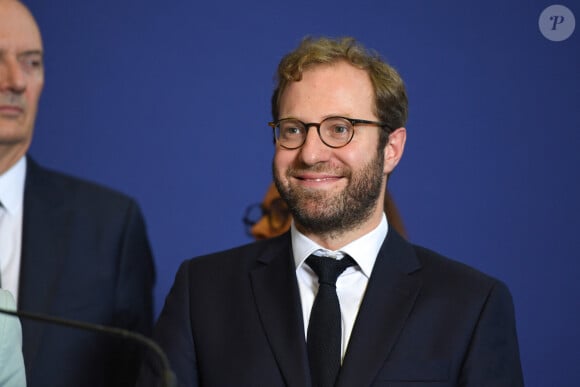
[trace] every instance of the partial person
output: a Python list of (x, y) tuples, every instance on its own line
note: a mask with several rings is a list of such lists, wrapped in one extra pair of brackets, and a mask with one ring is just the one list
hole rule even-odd
[[(154, 337), (167, 353), (180, 386), (360, 387), (369, 386), (486, 386), (519, 387), (523, 385), (512, 298), (505, 284), (468, 266), (406, 241), (387, 221), (383, 206), (388, 178), (402, 158), (406, 140), (407, 97), (403, 81), (393, 67), (352, 39), (307, 38), (278, 64), (277, 85), (272, 97), (272, 123), (275, 145), (272, 169), (277, 188), (294, 218), (289, 232), (280, 236), (183, 262), (154, 329)], [(157, 384), (145, 368), (141, 381), (144, 386)]]
[[(134, 199), (104, 187), (43, 168), (27, 154), (32, 139), (39, 100), (44, 83), (43, 46), (40, 32), (36, 22), (27, 8), (18, 0), (0, 0), (0, 201), (3, 214), (0, 225), (0, 275), (2, 286), (15, 296), (19, 310), (127, 329), (150, 335), (153, 322), (153, 305), (154, 265), (143, 217)], [(24, 361), (29, 387), (78, 386), (129, 386), (135, 383), (138, 365), (138, 348), (129, 342), (111, 339), (101, 334), (93, 334), (22, 319)]]
[[(26, 382), (25, 371), (22, 352), (22, 333), (19, 319), (16, 317), (0, 313), (0, 386), (5, 387), (26, 387)], [(16, 307), (14, 298), (10, 292), (4, 289), (0, 289), (0, 309), (9, 310), (13, 311)]]
[[(282, 234), (290, 229), (292, 219), (290, 211), (285, 201), (281, 197), (274, 183), (270, 183), (262, 203), (253, 204), (247, 207), (245, 214), (242, 220), (246, 228), (247, 234), (253, 237), (257, 240), (268, 239)], [(388, 224), (403, 236), (407, 238), (406, 230), (398, 209), (388, 189), (385, 195), (384, 209)]]

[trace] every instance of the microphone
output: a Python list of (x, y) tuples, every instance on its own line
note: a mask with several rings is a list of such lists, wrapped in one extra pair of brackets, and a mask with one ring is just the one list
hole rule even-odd
[(177, 387), (175, 377), (172, 371), (167, 357), (161, 348), (157, 343), (141, 334), (120, 328), (96, 324), (73, 320), (59, 318), (46, 315), (33, 313), (22, 311), (15, 311), (0, 308), (0, 313), (14, 316), (19, 318), (23, 318), (46, 323), (93, 332), (97, 332), (134, 341), (147, 348), (154, 353), (159, 360), (162, 370), (163, 387)]

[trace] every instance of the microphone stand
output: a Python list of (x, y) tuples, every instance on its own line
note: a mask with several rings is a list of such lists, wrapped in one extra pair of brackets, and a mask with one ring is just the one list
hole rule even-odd
[(163, 387), (176, 387), (176, 381), (168, 360), (165, 354), (161, 348), (157, 343), (141, 334), (124, 329), (96, 324), (92, 324), (79, 321), (65, 319), (22, 311), (13, 311), (0, 308), (0, 313), (33, 320), (40, 321), (62, 326), (75, 328), (92, 332), (99, 332), (118, 337), (134, 340), (147, 347), (154, 352), (159, 359), (162, 367), (163, 383)]

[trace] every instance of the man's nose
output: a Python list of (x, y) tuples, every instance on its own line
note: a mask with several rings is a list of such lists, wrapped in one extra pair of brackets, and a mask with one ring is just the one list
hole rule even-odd
[(320, 137), (316, 127), (312, 126), (307, 129), (305, 142), (299, 150), (302, 161), (308, 165), (313, 165), (319, 162), (327, 161), (330, 153), (332, 149), (323, 143)]
[(25, 75), (18, 61), (7, 58), (3, 58), (5, 59), (0, 60), (0, 91), (7, 92), (5, 91), (10, 91), (14, 93), (22, 93), (26, 88), (26, 84)]

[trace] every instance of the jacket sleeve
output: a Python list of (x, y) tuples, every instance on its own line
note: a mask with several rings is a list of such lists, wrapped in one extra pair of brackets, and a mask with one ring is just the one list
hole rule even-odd
[(492, 287), (481, 313), (469, 347), (468, 353), (463, 365), (459, 382), (459, 386), (471, 387), (476, 386), (491, 386), (524, 387), (517, 337), (513, 303), (511, 295), (506, 286), (500, 282), (496, 282), (496, 286)]
[[(153, 319), (153, 290), (155, 279), (155, 271), (153, 259), (143, 217), (136, 202), (131, 201), (127, 210), (117, 263), (118, 267), (118, 276), (116, 282), (114, 313), (112, 322), (114, 326), (139, 333), (150, 338), (152, 333)], [(135, 383), (144, 348), (135, 343), (125, 342), (122, 350), (112, 351), (111, 363), (116, 368), (114, 372), (120, 385), (131, 385)]]
[[(155, 326), (153, 337), (167, 356), (178, 386), (198, 387), (197, 363), (192, 332), (190, 307), (188, 261), (181, 264), (170, 292), (165, 301), (165, 305)], [(165, 375), (158, 358), (150, 353), (143, 365), (137, 385), (141, 387), (163, 386), (162, 379)]]

